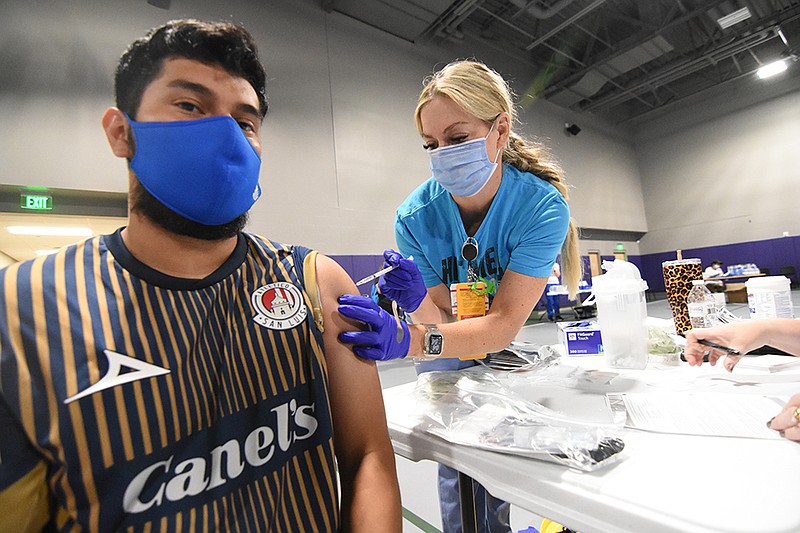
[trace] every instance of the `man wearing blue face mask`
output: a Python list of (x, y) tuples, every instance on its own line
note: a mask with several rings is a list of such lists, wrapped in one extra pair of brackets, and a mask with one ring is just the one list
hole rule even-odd
[[(183, 20), (168, 22), (132, 44), (120, 60), (115, 79), (117, 106), (107, 110), (102, 121), (113, 154), (129, 161), (129, 224), (114, 234), (92, 238), (47, 256), (0, 270), (0, 491), (1, 529), (11, 531), (223, 530), (228, 529), (299, 531), (400, 531), (402, 517), (393, 453), (385, 422), (380, 386), (374, 364), (357, 358), (336, 337), (348, 327), (336, 314), (336, 297), (357, 291), (346, 273), (334, 262), (303, 247), (284, 245), (242, 231), (248, 212), (260, 195), (260, 128), (267, 109), (264, 72), (251, 36), (240, 25)], [(396, 343), (407, 352), (408, 331)]]
[[(511, 130), (516, 116), (509, 88), (500, 75), (481, 63), (461, 60), (446, 66), (429, 79), (418, 99), (415, 120), (430, 159), (432, 177), (420, 185), (396, 210), (395, 235), (400, 253), (388, 249), (384, 254), (385, 264), (397, 267), (382, 277), (378, 285), (381, 293), (399, 304), (412, 319), (409, 355), (418, 358), (417, 372), (463, 369), (476, 363), (468, 358), (502, 350), (515, 338), (541, 296), (559, 252), (566, 286), (574, 298), (581, 275), (576, 229), (571, 220), (563, 174), (540, 145), (527, 141)], [(475, 483), (476, 520), (479, 532), (509, 532), (509, 504), (496, 499)], [(456, 470), (440, 465), (439, 490), (443, 527), (446, 533), (462, 531)], [(451, 292), (482, 307), (484, 294), (490, 303), (487, 314), (458, 321), (452, 314)], [(357, 296), (342, 297), (341, 314), (363, 320), (371, 315), (365, 309), (372, 303)], [(355, 353), (368, 358), (377, 351), (366, 332), (343, 333), (343, 340), (356, 344)], [(478, 280), (486, 285), (463, 290)]]

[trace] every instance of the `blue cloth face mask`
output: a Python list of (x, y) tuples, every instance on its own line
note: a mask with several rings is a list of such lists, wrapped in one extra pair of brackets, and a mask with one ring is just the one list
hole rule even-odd
[(486, 137), (468, 141), (455, 145), (442, 147), (429, 151), (430, 165), (434, 179), (438, 182), (452, 195), (464, 197), (473, 196), (482, 190), (489, 180), (497, 165), (500, 152), (499, 150), (494, 162), (490, 161), (488, 155), (486, 147), (486, 139), (491, 132), (494, 125), (493, 123)]
[(147, 191), (171, 210), (191, 220), (206, 225), (220, 225), (230, 222), (249, 210), (262, 193), (258, 183), (261, 159), (234, 119), (229, 116), (216, 116), (190, 121), (154, 122), (138, 122), (129, 118), (135, 141), (135, 153), (130, 165), (140, 182)]

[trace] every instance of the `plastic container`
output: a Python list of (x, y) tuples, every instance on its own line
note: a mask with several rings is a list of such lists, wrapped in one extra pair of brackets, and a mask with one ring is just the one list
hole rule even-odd
[(599, 325), (603, 341), (603, 348), (608, 365), (612, 367), (641, 369), (646, 367), (648, 360), (648, 332), (646, 322), (647, 315), (644, 291), (647, 289), (647, 283), (643, 280), (637, 267), (631, 263), (619, 259), (612, 262), (604, 261), (602, 267), (608, 273), (592, 277), (592, 293), (596, 300)]
[(709, 327), (712, 325), (709, 317), (716, 312), (716, 300), (711, 292), (706, 286), (703, 280), (692, 280), (692, 288), (686, 298), (689, 317), (692, 329)]
[(714, 298), (717, 312), (722, 309), (726, 307), (726, 300), (724, 292), (711, 293)]
[(748, 279), (745, 283), (747, 293), (750, 316), (753, 319), (782, 318), (794, 318), (794, 313), (792, 305), (790, 280), (784, 276), (767, 276)]

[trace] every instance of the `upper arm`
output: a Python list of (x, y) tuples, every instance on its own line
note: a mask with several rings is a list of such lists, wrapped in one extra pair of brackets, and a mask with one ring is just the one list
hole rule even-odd
[(330, 387), (330, 398), (334, 429), (336, 452), (341, 464), (345, 469), (356, 464), (365, 453), (390, 445), (380, 384), (375, 362), (362, 359), (354, 355), (349, 346), (338, 341), (338, 334), (343, 331), (357, 331), (352, 323), (346, 322), (338, 310), (337, 298), (343, 294), (358, 294), (354, 283), (339, 265), (326, 256), (319, 255), (317, 259), (317, 272), (325, 327), (323, 335)]

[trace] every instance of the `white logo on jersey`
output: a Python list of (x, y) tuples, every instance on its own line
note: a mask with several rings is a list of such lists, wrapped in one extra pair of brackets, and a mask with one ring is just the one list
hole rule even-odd
[[(209, 491), (239, 477), (248, 467), (257, 468), (269, 462), (278, 450), (287, 452), (295, 443), (312, 437), (320, 425), (314, 414), (316, 404), (298, 405), (295, 399), (271, 409), (275, 416), (273, 424), (256, 427), (242, 440), (234, 438), (210, 450), (207, 455), (186, 458), (173, 465), (174, 455), (165, 460), (155, 462), (138, 473), (129, 483), (123, 496), (123, 508), (130, 513), (139, 513), (160, 505), (166, 500), (174, 502)], [(142, 499), (145, 492), (152, 495), (146, 500)]]
[[(157, 376), (169, 373), (170, 370), (109, 350), (104, 350), (104, 354), (106, 355), (109, 365), (107, 372), (98, 382), (81, 392), (64, 400), (64, 405), (68, 403), (103, 390), (119, 385), (139, 380)], [(135, 370), (124, 374), (120, 374), (122, 367)]]
[(299, 288), (289, 282), (276, 282), (259, 288), (252, 293), (251, 300), (256, 313), (253, 320), (260, 325), (270, 329), (287, 330), (300, 324), (306, 319), (307, 309)]

